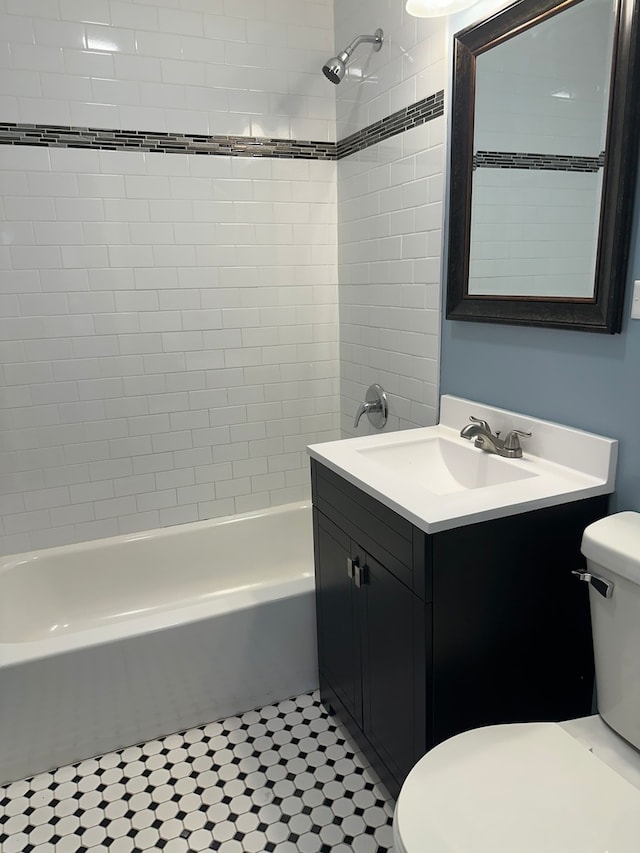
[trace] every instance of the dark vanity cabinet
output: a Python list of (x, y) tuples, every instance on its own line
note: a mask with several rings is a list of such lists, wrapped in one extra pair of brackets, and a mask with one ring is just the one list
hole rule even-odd
[(318, 644), (321, 696), (357, 742), (394, 796), (411, 768), (428, 749), (450, 736), (477, 726), (508, 722), (566, 719), (591, 713), (593, 685), (593, 660), (587, 590), (570, 573), (581, 566), (580, 541), (585, 526), (606, 514), (608, 497), (598, 497), (428, 535), (315, 460), (312, 475)]

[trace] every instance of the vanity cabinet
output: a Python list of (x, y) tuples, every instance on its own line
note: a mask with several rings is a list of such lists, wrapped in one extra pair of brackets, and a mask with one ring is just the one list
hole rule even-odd
[(316, 511), (314, 518), (316, 561), (319, 666), (323, 681), (322, 695), (332, 707), (341, 707), (396, 778), (404, 778), (414, 762), (414, 756), (425, 751), (425, 731), (419, 721), (424, 719), (426, 681), (415, 677), (423, 670), (426, 612), (419, 599), (380, 562), (321, 512)]
[(571, 569), (581, 568), (580, 541), (585, 526), (606, 514), (608, 497), (603, 496), (470, 525), (429, 535), (313, 459), (312, 478), (318, 645), (321, 699), (348, 729), (394, 796), (411, 768), (426, 751), (444, 739), (476, 726), (509, 722), (566, 719), (591, 713), (593, 686), (593, 659), (587, 590), (571, 576)]

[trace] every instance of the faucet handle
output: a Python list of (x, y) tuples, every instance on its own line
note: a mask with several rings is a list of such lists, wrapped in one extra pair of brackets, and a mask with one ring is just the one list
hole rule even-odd
[(469, 418), (470, 422), (476, 423), (480, 425), (484, 429), (488, 432), (491, 432), (488, 422), (486, 420), (470, 415)]
[(378, 429), (382, 429), (386, 424), (388, 416), (388, 405), (386, 393), (380, 385), (376, 383), (369, 386), (366, 393), (364, 402), (360, 404), (355, 417), (354, 426), (356, 429), (363, 414), (367, 414), (371, 424)]
[(532, 435), (531, 431), (525, 431), (517, 429), (513, 429), (506, 435), (504, 442), (504, 450), (520, 450), (520, 444), (519, 437), (531, 437)]

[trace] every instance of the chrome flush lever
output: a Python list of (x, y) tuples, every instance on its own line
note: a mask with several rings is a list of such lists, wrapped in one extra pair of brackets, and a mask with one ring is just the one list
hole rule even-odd
[(612, 582), (584, 570), (573, 570), (572, 574), (582, 581), (588, 583), (601, 595), (606, 598), (610, 598), (612, 597), (615, 586)]

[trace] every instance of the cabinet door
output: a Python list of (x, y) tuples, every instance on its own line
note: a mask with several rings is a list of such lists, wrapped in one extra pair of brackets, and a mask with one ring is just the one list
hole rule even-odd
[(321, 673), (358, 725), (362, 727), (362, 678), (361, 674), (360, 625), (361, 598), (358, 590), (348, 573), (348, 560), (358, 556), (351, 553), (351, 542), (348, 536), (314, 508), (317, 624), (319, 668)]
[(424, 629), (431, 607), (423, 603), (404, 585), (371, 556), (366, 555), (366, 583), (362, 589), (364, 593), (363, 656), (364, 733), (400, 785), (418, 758), (425, 752), (428, 722), (425, 697), (427, 673), (425, 644), (431, 634)]

